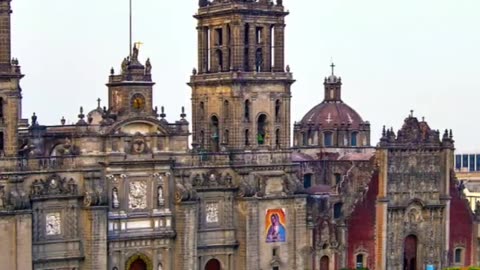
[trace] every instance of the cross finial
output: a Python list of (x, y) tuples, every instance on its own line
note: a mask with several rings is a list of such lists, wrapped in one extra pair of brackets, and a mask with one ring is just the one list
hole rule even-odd
[(410, 117), (413, 117), (414, 110), (410, 110)]
[(97, 100), (97, 107), (100, 108), (101, 108), (100, 102), (101, 104), (101, 100), (99, 97)]
[(334, 74), (335, 64), (332, 62), (330, 66), (332, 70), (332, 77)]

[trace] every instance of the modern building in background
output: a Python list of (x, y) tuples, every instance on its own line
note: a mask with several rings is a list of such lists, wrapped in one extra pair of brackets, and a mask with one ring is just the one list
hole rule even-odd
[[(384, 129), (379, 143), (373, 147), (370, 140), (370, 124), (342, 100), (342, 80), (334, 72), (323, 81), (324, 100), (313, 108), (291, 128), (291, 102), (294, 77), (285, 61), (286, 28), (285, 19), (288, 14), (282, 0), (200, 0), (197, 14), (198, 62), (190, 77), (192, 118), (190, 123), (182, 107), (177, 121), (168, 121), (164, 109), (153, 104), (154, 82), (151, 72), (153, 59), (143, 59), (137, 45), (133, 46), (118, 68), (112, 69), (107, 78), (107, 102), (85, 111), (80, 106), (77, 123), (68, 125), (63, 117), (57, 125), (42, 125), (40, 116), (32, 115), (30, 119), (23, 118), (21, 80), (23, 76), (17, 59), (11, 57), (11, 0), (0, 0), (0, 264), (2, 269), (35, 270), (319, 270), (353, 269), (365, 267), (376, 270), (417, 270), (432, 266), (438, 268), (478, 264), (478, 211), (473, 213), (464, 195), (465, 187), (455, 177), (454, 145), (452, 132), (440, 133), (410, 114), (398, 131)], [(476, 170), (476, 157), (467, 156), (466, 168)]]

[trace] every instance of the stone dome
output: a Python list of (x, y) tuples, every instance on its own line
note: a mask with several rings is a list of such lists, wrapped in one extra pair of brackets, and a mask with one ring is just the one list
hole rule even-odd
[(339, 127), (343, 124), (344, 125), (349, 125), (353, 129), (360, 129), (361, 124), (364, 124), (364, 122), (360, 115), (352, 108), (346, 104), (340, 101), (338, 102), (328, 102), (324, 101), (313, 108), (303, 117), (299, 124), (302, 126), (307, 125), (320, 126), (324, 129)]

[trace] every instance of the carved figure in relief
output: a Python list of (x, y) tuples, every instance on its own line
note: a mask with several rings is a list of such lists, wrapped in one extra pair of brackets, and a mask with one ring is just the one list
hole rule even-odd
[(130, 182), (129, 186), (130, 190), (129, 195), (129, 208), (134, 210), (141, 209), (145, 209), (147, 205), (146, 197), (146, 193), (147, 187), (145, 182), (141, 181), (136, 181), (134, 182)]
[(118, 190), (115, 186), (115, 188), (113, 188), (112, 193), (112, 208), (116, 209), (117, 208), (118, 208), (120, 204), (118, 196)]
[(157, 191), (157, 202), (158, 206), (162, 206), (164, 203), (163, 187), (162, 186), (158, 186)]

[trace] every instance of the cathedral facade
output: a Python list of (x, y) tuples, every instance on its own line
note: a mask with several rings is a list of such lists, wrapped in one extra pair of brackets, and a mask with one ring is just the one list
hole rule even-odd
[(189, 123), (183, 107), (177, 121), (169, 122), (163, 109), (153, 105), (154, 85), (151, 59), (142, 60), (138, 46), (134, 46), (117, 71), (113, 67), (107, 79), (108, 103), (86, 111), (81, 106), (76, 124), (43, 125), (35, 114), (29, 119), (22, 118), (22, 76), (19, 61), (11, 56), (10, 0), (0, 0), (0, 242), (0, 265), (6, 269), (29, 270), (101, 269), (118, 270), (287, 270), (295, 269), (326, 270), (355, 268), (417, 270), (428, 266), (473, 265), (478, 259), (476, 217), (466, 204), (453, 174), (453, 141), (451, 132), (442, 135), (411, 115), (397, 134), (385, 129), (378, 147), (371, 147), (370, 124), (341, 100), (341, 78), (332, 73), (325, 81), (325, 99), (294, 124), (293, 136), (290, 121), (293, 75), (285, 64), (285, 19), (288, 14), (281, 0), (226, 0), (200, 1), (196, 15), (198, 38), (198, 64), (190, 76), (192, 118)]

